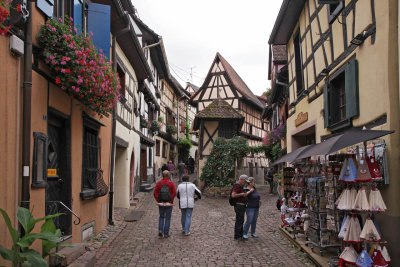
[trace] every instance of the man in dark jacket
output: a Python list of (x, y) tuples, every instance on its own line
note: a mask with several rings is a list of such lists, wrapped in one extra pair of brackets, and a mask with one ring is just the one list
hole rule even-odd
[(250, 194), (255, 190), (253, 189), (252, 189), (246, 193), (244, 191), (244, 187), (248, 181), (248, 176), (246, 175), (241, 175), (238, 180), (234, 185), (232, 192), (232, 198), (236, 199), (236, 204), (234, 207), (236, 215), (235, 221), (234, 236), (234, 240), (240, 241), (243, 240), (243, 231), (244, 217), (246, 209), (246, 205), (247, 197)]
[[(157, 182), (156, 186), (154, 190), (154, 197), (159, 207), (159, 225), (158, 229), (160, 238), (165, 237), (165, 238), (169, 237), (170, 222), (171, 218), (172, 211), (173, 205), (173, 201), (176, 195), (176, 190), (175, 185), (170, 179), (170, 172), (166, 170), (162, 172), (163, 179)], [(170, 200), (166, 201), (162, 200), (160, 195), (163, 185), (167, 185), (169, 190), (169, 196)], [(164, 192), (161, 193), (164, 194)]]

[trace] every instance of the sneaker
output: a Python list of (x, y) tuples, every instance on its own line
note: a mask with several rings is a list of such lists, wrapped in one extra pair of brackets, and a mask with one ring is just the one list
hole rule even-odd
[(249, 238), (247, 235), (243, 235), (243, 239), (246, 240)]
[(168, 238), (169, 236), (169, 234), (164, 234), (164, 238)]
[(163, 236), (163, 232), (161, 231), (160, 230), (158, 234), (159, 238), (162, 238)]
[(184, 236), (188, 236), (192, 233), (189, 232), (184, 234), (186, 235)]
[(254, 233), (250, 235), (254, 238), (258, 238), (258, 235), (255, 233)]

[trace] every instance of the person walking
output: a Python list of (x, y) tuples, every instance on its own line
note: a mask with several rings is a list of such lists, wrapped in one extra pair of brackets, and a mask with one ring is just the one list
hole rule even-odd
[(243, 232), (243, 239), (248, 239), (248, 232), (251, 226), (251, 236), (255, 238), (257, 238), (258, 237), (256, 233), (256, 226), (259, 213), (260, 201), (260, 195), (257, 191), (255, 185), (255, 180), (252, 176), (248, 178), (249, 182), (248, 187), (249, 190), (253, 189), (253, 191), (247, 196), (246, 217), (247, 217), (246, 222), (244, 225)]
[(272, 169), (269, 169), (267, 175), (267, 180), (269, 184), (269, 193), (272, 194), (273, 194), (273, 173)]
[(186, 166), (184, 162), (182, 161), (184, 160), (181, 160), (177, 167), (178, 169), (178, 181), (181, 182), (182, 182), (182, 176), (183, 176), (185, 172), (185, 168)]
[(255, 189), (250, 189), (246, 194), (244, 191), (244, 186), (249, 182), (248, 177), (248, 176), (243, 174), (239, 177), (238, 181), (234, 184), (232, 191), (232, 198), (236, 199), (236, 203), (234, 207), (235, 213), (236, 214), (234, 232), (234, 240), (240, 241), (241, 240), (245, 240), (247, 239), (243, 239), (243, 228), (244, 218), (246, 207), (247, 196), (252, 193)]
[(190, 156), (188, 160), (188, 169), (190, 174), (193, 174), (194, 172), (194, 164), (195, 162), (192, 156)]
[(171, 216), (173, 207), (173, 201), (176, 195), (176, 189), (174, 184), (171, 180), (169, 171), (166, 170), (162, 172), (163, 179), (157, 182), (156, 186), (154, 190), (154, 197), (159, 207), (159, 224), (158, 228), (159, 232), (158, 234), (160, 238), (165, 237), (165, 238), (169, 237), (169, 233)]
[(177, 197), (179, 200), (179, 204), (181, 211), (181, 218), (182, 232), (186, 236), (190, 235), (190, 228), (195, 199), (195, 194), (197, 197), (197, 199), (201, 199), (201, 192), (193, 183), (189, 182), (189, 175), (183, 175), (182, 177), (183, 183), (179, 184), (177, 188)]

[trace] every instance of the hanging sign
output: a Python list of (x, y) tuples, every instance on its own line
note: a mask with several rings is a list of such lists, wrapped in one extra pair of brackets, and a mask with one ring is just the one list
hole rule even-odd
[(308, 121), (308, 112), (302, 113), (304, 112), (300, 112), (295, 120), (295, 125), (296, 127), (302, 124), (307, 121)]

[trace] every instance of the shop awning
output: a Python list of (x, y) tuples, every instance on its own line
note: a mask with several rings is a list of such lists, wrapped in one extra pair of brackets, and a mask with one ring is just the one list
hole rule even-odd
[(287, 162), (292, 162), (302, 153), (310, 149), (316, 145), (312, 144), (314, 145), (309, 145), (301, 147), (283, 156), (277, 160), (272, 163), (271, 166), (278, 165), (276, 164)]
[(394, 133), (394, 131), (388, 130), (365, 130), (354, 128), (336, 136), (331, 137), (323, 142), (317, 144), (311, 148), (302, 152), (298, 155), (296, 159), (300, 159), (318, 155), (327, 155), (347, 147), (360, 143), (378, 138), (389, 134)]

